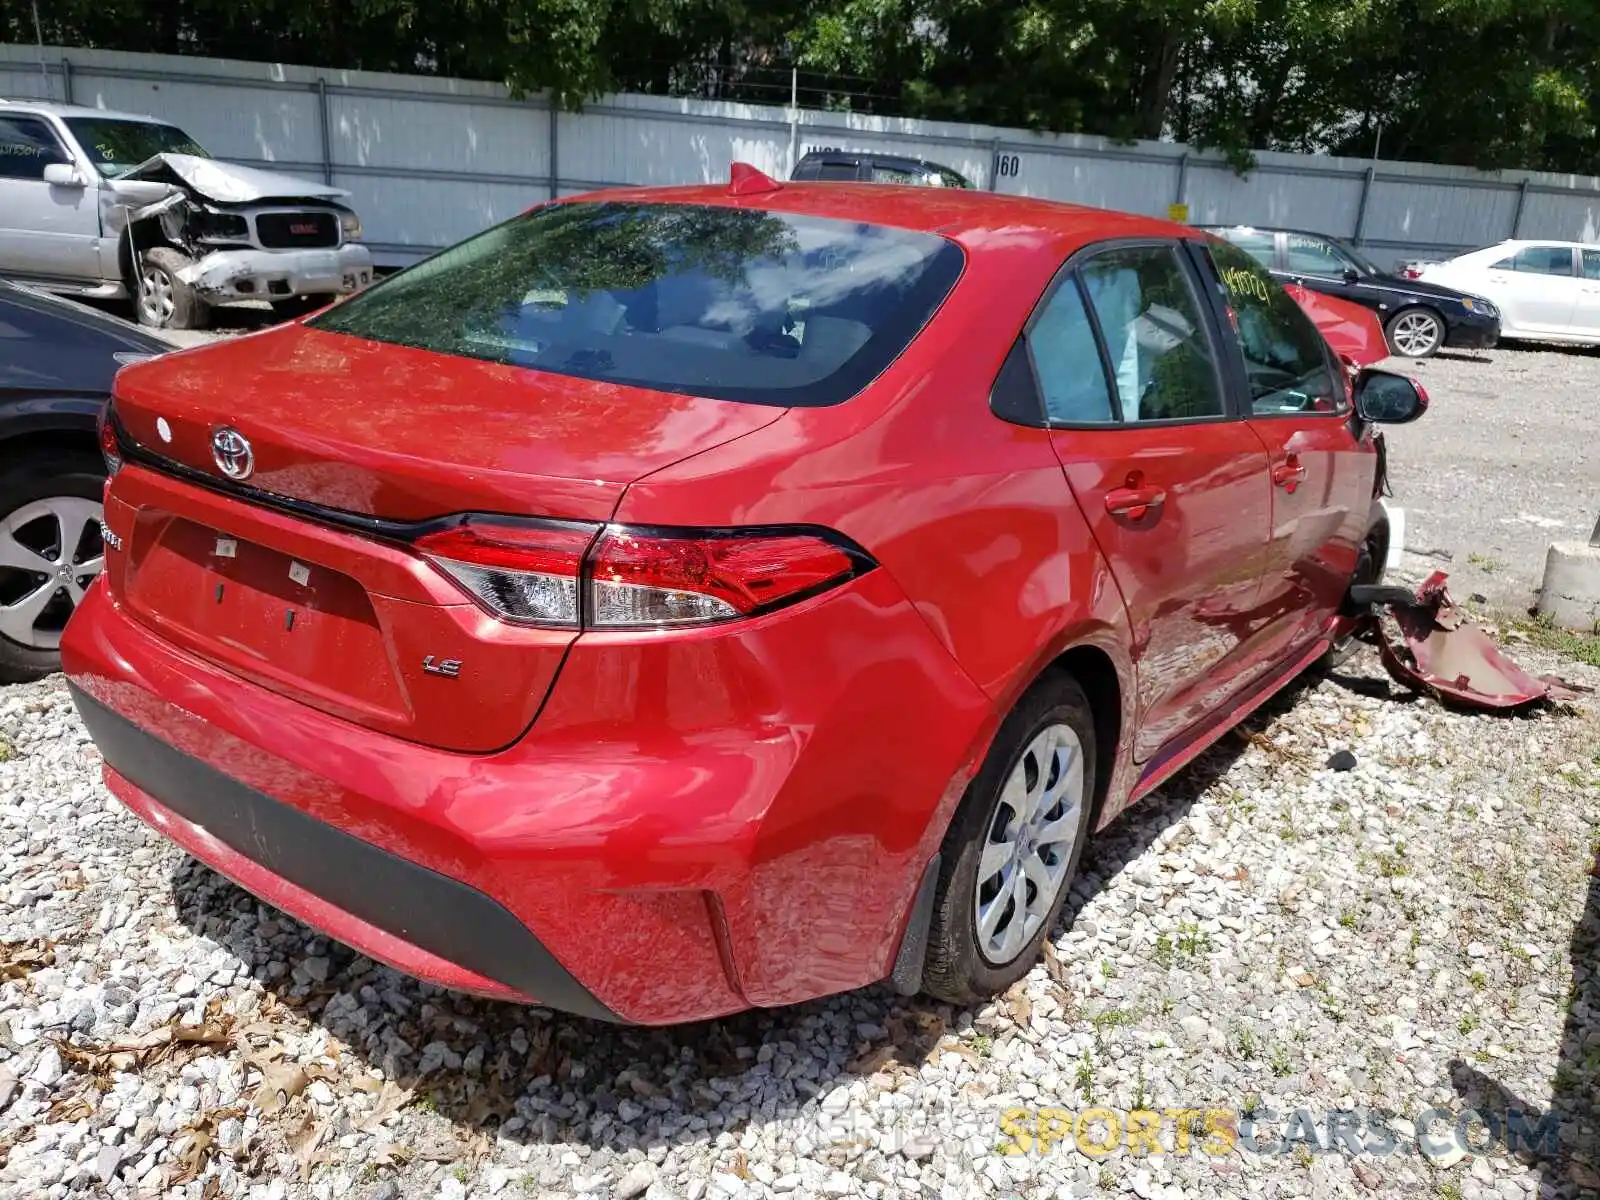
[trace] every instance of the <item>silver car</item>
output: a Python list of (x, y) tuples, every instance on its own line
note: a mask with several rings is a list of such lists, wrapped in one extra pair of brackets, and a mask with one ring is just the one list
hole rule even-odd
[(347, 191), (292, 176), (215, 161), (180, 128), (149, 117), (55, 104), (0, 100), (0, 274), (52, 290), (103, 298), (133, 298), (139, 321), (152, 327), (193, 328), (204, 326), (211, 305), (239, 300), (264, 300), (289, 313), (365, 288), (373, 279), (372, 260)]

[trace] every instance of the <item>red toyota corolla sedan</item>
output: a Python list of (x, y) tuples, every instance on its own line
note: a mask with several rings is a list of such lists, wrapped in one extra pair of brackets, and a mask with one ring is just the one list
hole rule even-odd
[(1376, 574), (1385, 552), (1373, 421), (1411, 419), (1426, 401), (1408, 380), (1369, 371), (1353, 384), (1308, 317), (1241, 251), (1166, 222), (992, 194), (842, 185), (783, 185), (742, 169), (728, 188), (621, 190), (536, 208), (304, 322), (122, 371), (107, 424), (106, 569), (65, 633), (64, 665), (113, 792), (141, 818), (249, 890), (377, 959), (445, 986), (616, 1020), (665, 1024), (798, 1001), (883, 980), (963, 1002), (1004, 987), (1027, 970), (1058, 916), (1087, 838), (1327, 650), (1347, 628), (1346, 587)]

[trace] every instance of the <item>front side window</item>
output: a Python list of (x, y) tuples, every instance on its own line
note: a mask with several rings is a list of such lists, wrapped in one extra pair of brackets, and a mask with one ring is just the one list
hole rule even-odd
[(10, 117), (0, 116), (0, 178), (43, 180), (45, 166), (67, 162), (61, 146), (45, 121), (39, 118), (22, 116)]
[(1289, 273), (1341, 278), (1347, 269), (1357, 269), (1355, 263), (1348, 258), (1333, 244), (1325, 239), (1290, 233), (1287, 238), (1287, 264)]
[(843, 402), (868, 384), (912, 342), (955, 284), (965, 261), (959, 246), (941, 236), (857, 222), (710, 205), (575, 202), (548, 205), (481, 233), (307, 322), (313, 327), (374, 340), (593, 380), (737, 401), (788, 406), (819, 406)]
[(1224, 415), (1224, 406), (1211, 343), (1201, 313), (1200, 300), (1173, 246), (1143, 246), (1105, 251), (1088, 260), (1078, 271), (1103, 338), (1113, 378), (1113, 389), (1120, 418), (1128, 422), (1205, 418)]
[(880, 184), (894, 184), (911, 186), (924, 185), (926, 177), (918, 173), (904, 169), (875, 163), (871, 168), (871, 181)]
[(107, 178), (128, 171), (160, 153), (177, 153), (208, 158), (207, 152), (179, 128), (162, 123), (100, 118), (66, 118), (65, 123), (100, 173)]
[(1214, 241), (1205, 244), (1226, 294), (1238, 342), (1243, 354), (1254, 415), (1341, 412), (1345, 405), (1345, 392), (1331, 365), (1324, 341), (1312, 320), (1254, 259), (1227, 243)]
[(1573, 272), (1571, 249), (1567, 247), (1536, 246), (1525, 248), (1514, 255), (1495, 264), (1493, 269), (1559, 276), (1571, 276)]

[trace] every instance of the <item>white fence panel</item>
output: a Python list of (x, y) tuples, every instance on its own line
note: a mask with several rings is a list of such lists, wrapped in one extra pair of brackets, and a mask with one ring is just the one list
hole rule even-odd
[(1181, 201), (1195, 223), (1280, 225), (1354, 237), (1383, 262), (1414, 255), (1438, 257), (1516, 236), (1600, 240), (1600, 179), (1515, 171), (1487, 174), (1461, 168), (1263, 153), (1256, 169), (1241, 177), (1217, 154), (1164, 143), (1123, 144), (1081, 135), (1042, 135), (1016, 129), (649, 96), (609, 96), (578, 113), (552, 113), (542, 98), (514, 101), (500, 85), (474, 81), (112, 51), (0, 45), (0, 94), (151, 113), (185, 128), (219, 156), (332, 181), (351, 190), (380, 264), (400, 265), (546, 199), (610, 185), (703, 183), (725, 179), (730, 161), (745, 160), (779, 178), (787, 175), (796, 156), (814, 148), (871, 150), (930, 159), (959, 170), (981, 188), (1157, 215)]
[(1349, 237), (1354, 234), (1365, 178), (1321, 170), (1292, 173), (1281, 169), (1263, 169), (1243, 178), (1231, 170), (1208, 163), (1198, 170), (1190, 167), (1188, 195), (1191, 221), (1200, 224), (1243, 224), (1286, 227)]

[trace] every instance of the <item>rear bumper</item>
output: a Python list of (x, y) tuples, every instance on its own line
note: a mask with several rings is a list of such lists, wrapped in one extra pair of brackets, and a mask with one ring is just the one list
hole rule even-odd
[(71, 692), (81, 718), (104, 758), (106, 782), (115, 795), (141, 819), (248, 890), (378, 960), (445, 985), (503, 999), (530, 1002), (537, 998), (566, 1011), (610, 1021), (617, 1018), (569, 975), (522, 923), (494, 899), (452, 878), (400, 858), (277, 801), (161, 741), (73, 686)]
[(209, 253), (179, 274), (209, 301), (285, 298), (345, 294), (361, 290), (372, 282), (372, 255), (363, 244), (349, 243), (336, 248), (289, 250), (220, 250)]
[(165, 641), (95, 583), (63, 638), (63, 662), (85, 720), (106, 758), (106, 784), (133, 812), (246, 889), (374, 958), (443, 986), (635, 1023), (668, 1024), (793, 1002), (865, 985), (889, 975), (919, 880), (993, 726), (991, 707), (881, 570), (833, 593), (730, 631), (711, 628), (702, 636), (586, 635), (577, 642), (533, 730), (501, 753), (469, 754), (421, 746), (334, 717), (231, 674)]

